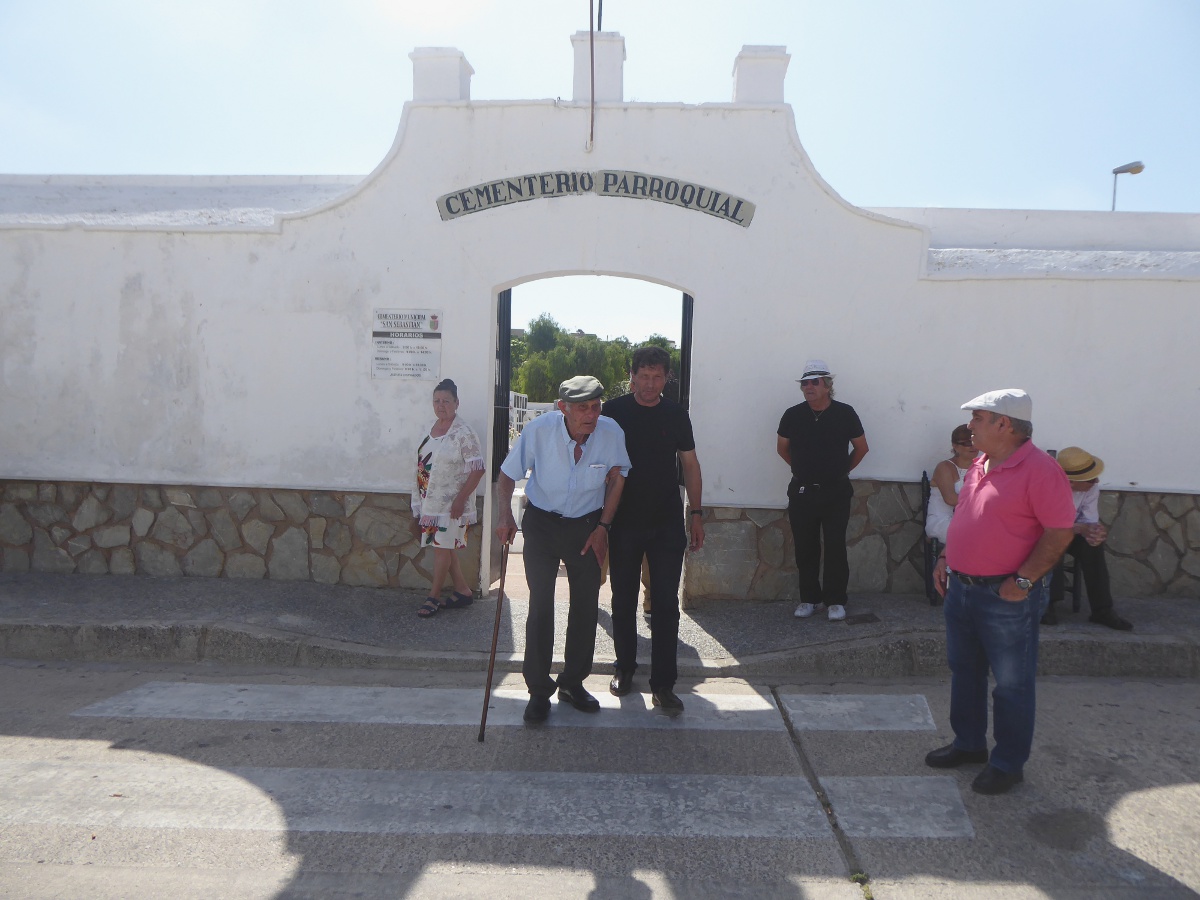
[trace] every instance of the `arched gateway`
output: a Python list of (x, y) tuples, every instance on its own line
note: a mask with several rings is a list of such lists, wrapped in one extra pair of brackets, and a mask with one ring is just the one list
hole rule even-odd
[[(689, 597), (791, 598), (796, 590), (783, 505), (788, 470), (775, 455), (775, 428), (782, 410), (800, 399), (795, 381), (806, 356), (831, 361), (839, 391), (862, 415), (873, 451), (858, 471), (851, 531), (852, 590), (921, 591), (917, 480), (942, 453), (962, 401), (987, 389), (1021, 385), (1034, 396), (1039, 444), (1094, 446), (1107, 460), (1119, 592), (1196, 592), (1200, 579), (1200, 484), (1189, 448), (1200, 375), (1194, 344), (1200, 259), (1200, 216), (859, 209), (844, 202), (813, 170), (782, 97), (788, 55), (780, 47), (746, 47), (735, 61), (732, 103), (625, 103), (622, 90), (623, 39), (598, 34), (593, 104), (585, 39), (578, 39), (573, 100), (471, 101), (469, 64), (457, 50), (414, 51), (414, 91), (390, 154), (369, 177), (352, 186), (335, 179), (0, 179), (0, 409), (0, 543), (4, 569), (261, 577), (424, 587), (429, 569), (408, 532), (411, 460), (437, 378), (453, 377), (460, 385), (461, 413), (480, 435), (492, 435), (503, 293), (532, 279), (571, 274), (619, 275), (659, 282), (694, 297), (690, 399), (704, 476), (709, 545), (689, 562), (684, 588)], [(479, 527), (472, 542), (486, 553), (489, 532)]]

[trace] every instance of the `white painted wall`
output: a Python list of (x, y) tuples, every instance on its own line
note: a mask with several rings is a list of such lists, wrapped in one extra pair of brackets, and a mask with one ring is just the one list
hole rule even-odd
[[(812, 169), (785, 104), (598, 104), (591, 153), (587, 104), (549, 101), (478, 102), (450, 99), (407, 103), (395, 146), (376, 171), (351, 192), (309, 213), (279, 216), (272, 226), (114, 224), (66, 227), (21, 219), (0, 223), (0, 477), (406, 491), (412, 488), (411, 456), (430, 415), (431, 383), (370, 378), (370, 323), (374, 307), (442, 308), (445, 334), (442, 374), (459, 382), (463, 416), (482, 436), (490, 434), (497, 292), (537, 278), (575, 273), (643, 277), (695, 296), (692, 399), (707, 506), (783, 507), (788, 472), (775, 453), (775, 429), (784, 408), (803, 399), (795, 382), (805, 357), (821, 356), (835, 368), (837, 396), (858, 408), (872, 449), (856, 476), (913, 481), (947, 451), (950, 429), (967, 418), (958, 405), (988, 388), (1019, 386), (1032, 392), (1039, 445), (1082, 444), (1105, 458), (1107, 487), (1200, 492), (1200, 476), (1191, 461), (1200, 378), (1195, 342), (1200, 274), (1139, 270), (1133, 255), (1116, 278), (1109, 269), (1057, 278), (1052, 254), (1039, 273), (991, 271), (985, 258), (965, 257), (951, 273), (930, 274), (929, 231), (937, 220), (895, 210), (887, 217), (849, 206)], [(590, 195), (534, 200), (442, 222), (434, 200), (447, 192), (507, 176), (563, 169), (627, 169), (685, 179), (747, 198), (758, 205), (749, 229), (663, 203)], [(1057, 248), (1071, 247), (1070, 220), (1053, 214), (988, 212), (982, 219), (1002, 237), (1021, 233), (1009, 218), (1047, 218), (1034, 228)], [(1155, 233), (1164, 252), (1200, 251), (1200, 216), (1171, 216)], [(1107, 247), (1090, 229), (1080, 229), (1078, 251)], [(969, 247), (990, 247), (981, 227)]]

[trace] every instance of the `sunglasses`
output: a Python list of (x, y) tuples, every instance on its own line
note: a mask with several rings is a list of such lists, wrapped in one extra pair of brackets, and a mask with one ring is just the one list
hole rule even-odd
[(802, 379), (800, 382), (801, 386), (815, 386), (819, 385), (823, 383), (823, 378), (812, 378), (808, 379)]

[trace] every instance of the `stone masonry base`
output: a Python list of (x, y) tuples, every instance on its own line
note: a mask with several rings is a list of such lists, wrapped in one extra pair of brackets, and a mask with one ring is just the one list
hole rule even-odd
[[(316, 581), (320, 583), (422, 589), (429, 587), (433, 555), (419, 547), (407, 494), (9, 481), (0, 483), (0, 570), (5, 572), (106, 573)], [(468, 530), (468, 547), (459, 556), (469, 583), (478, 582), (479, 525)]]
[[(430, 583), (432, 556), (418, 546), (407, 494), (0, 480), (0, 571), (259, 578), (424, 590)], [(1104, 492), (1100, 516), (1111, 531), (1106, 545), (1114, 592), (1119, 596), (1177, 595), (1200, 598), (1200, 497), (1180, 494)], [(705, 507), (705, 550), (687, 558), (683, 591), (686, 602), (710, 599), (796, 600), (797, 583), (792, 540), (785, 510)], [(848, 534), (852, 592), (920, 593), (924, 590), (920, 488), (918, 484), (857, 480)], [(477, 583), (481, 525), (471, 526), (460, 560), (469, 582)]]
[[(1200, 598), (1200, 496), (1179, 494), (1103, 492), (1100, 505), (1101, 518), (1110, 530), (1106, 544), (1113, 591), (1118, 596), (1145, 596), (1163, 594)], [(688, 602), (709, 599), (799, 599), (793, 544), (786, 509), (716, 508), (705, 506), (705, 550), (686, 559), (685, 597)], [(847, 537), (851, 592), (908, 594), (924, 592), (923, 532), (921, 524), (921, 492), (919, 484), (857, 480)]]

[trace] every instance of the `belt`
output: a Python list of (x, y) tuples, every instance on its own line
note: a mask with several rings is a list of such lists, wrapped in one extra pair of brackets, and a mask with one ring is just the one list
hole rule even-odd
[(526, 504), (526, 512), (534, 512), (562, 522), (574, 522), (583, 521), (598, 515), (603, 511), (599, 508), (582, 516), (576, 517), (568, 517), (559, 513), (542, 509), (530, 503)]
[(990, 576), (973, 576), (951, 570), (951, 574), (955, 576), (962, 584), (969, 586), (987, 586), (1001, 583), (1010, 578), (1015, 577), (1014, 573)]
[(818, 491), (822, 489), (829, 489), (846, 483), (848, 478), (837, 479), (823, 483), (799, 483), (793, 478), (792, 485), (796, 493), (801, 494), (812, 491)]

